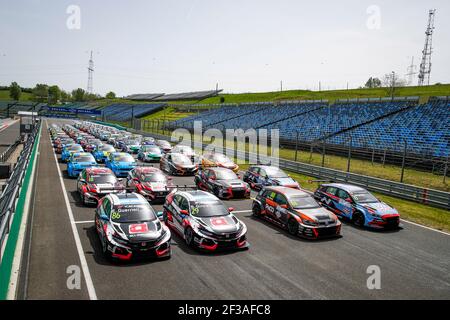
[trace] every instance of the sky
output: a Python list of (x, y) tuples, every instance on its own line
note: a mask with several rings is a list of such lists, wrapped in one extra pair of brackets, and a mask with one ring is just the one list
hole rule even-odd
[(433, 42), (433, 62), (431, 83), (450, 83), (450, 0), (343, 0), (339, 1), (265, 0), (78, 0), (7, 0), (0, 0), (0, 85), (8, 85), (14, 80), (24, 87), (33, 87), (37, 83), (56, 84), (66, 90), (87, 87), (89, 51), (94, 52), (94, 92), (102, 94), (113, 91), (120, 96), (138, 93), (174, 93), (215, 89), (216, 83), (227, 93), (277, 91), (282, 80), (284, 89), (304, 89), (317, 90), (320, 82), (323, 89), (355, 88), (363, 85), (370, 76), (382, 77), (393, 70), (404, 78), (413, 56), (419, 66), (424, 43), (429, 9), (437, 9)]

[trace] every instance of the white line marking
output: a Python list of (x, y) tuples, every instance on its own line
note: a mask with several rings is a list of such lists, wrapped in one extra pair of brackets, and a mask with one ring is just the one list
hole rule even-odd
[(243, 210), (239, 211), (234, 211), (231, 213), (250, 213), (253, 211), (251, 210)]
[(414, 225), (428, 230), (443, 234), (449, 236), (450, 236), (450, 233), (449, 233), (439, 230), (429, 227), (416, 223), (412, 222), (407, 220), (401, 219), (402, 222), (406, 222), (406, 223)]
[(93, 223), (96, 221), (92, 220), (87, 220), (89, 221), (76, 221), (73, 223), (78, 224), (86, 224)]
[[(97, 297), (88, 266), (84, 253), (81, 242), (75, 222), (73, 214), (67, 194), (67, 190), (66, 190), (60, 168), (58, 162), (57, 157), (55, 152), (53, 151), (56, 167), (59, 176), (61, 187), (63, 191), (63, 194), (66, 205), (66, 207), (70, 222), (75, 241), (76, 246), (79, 257), (85, 280), (90, 300), (97, 300)], [(46, 119), (46, 126), (48, 130), (48, 124)]]

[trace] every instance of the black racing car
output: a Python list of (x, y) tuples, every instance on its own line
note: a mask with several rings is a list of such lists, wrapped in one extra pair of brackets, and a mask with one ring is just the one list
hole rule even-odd
[(169, 258), (171, 254), (171, 232), (165, 225), (160, 222), (157, 214), (144, 197), (135, 193), (125, 193), (123, 194), (111, 194), (101, 199), (95, 213), (95, 225), (102, 247), (103, 254), (108, 258), (115, 258), (121, 260), (129, 260), (133, 257), (140, 258), (150, 257), (163, 258)]
[(179, 176), (194, 175), (198, 170), (198, 165), (193, 163), (192, 159), (188, 156), (184, 154), (178, 153), (168, 153), (164, 154), (160, 161), (160, 169), (172, 175), (181, 175)]
[(248, 184), (240, 180), (236, 174), (230, 169), (219, 167), (212, 167), (199, 171), (195, 177), (195, 183), (199, 189), (211, 192), (218, 197), (222, 199), (241, 198), (250, 198), (250, 192), (251, 190)]
[(235, 217), (232, 213), (233, 208), (226, 208), (222, 202), (218, 198), (211, 194), (204, 191), (180, 191), (174, 190), (166, 199), (164, 206), (163, 217), (164, 221), (170, 228), (176, 232), (186, 241), (187, 245), (196, 247), (208, 251), (214, 251), (224, 249), (244, 249), (249, 247), (246, 236), (247, 228), (245, 224)]

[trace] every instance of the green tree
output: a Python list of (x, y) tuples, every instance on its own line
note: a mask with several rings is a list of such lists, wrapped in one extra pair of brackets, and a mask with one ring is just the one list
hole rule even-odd
[(374, 78), (372, 77), (366, 82), (365, 87), (366, 88), (380, 88), (382, 85), (382, 81), (378, 78)]
[(106, 96), (107, 99), (114, 99), (116, 98), (116, 94), (113, 92), (111, 91), (107, 93)]
[(66, 102), (70, 101), (71, 97), (70, 93), (63, 90), (61, 90), (61, 102)]
[(72, 91), (72, 99), (76, 102), (80, 102), (85, 101), (86, 97), (86, 93), (84, 89), (79, 88)]
[(49, 99), (49, 103), (52, 104), (57, 104), (61, 99), (61, 92), (60, 88), (56, 85), (53, 85), (48, 88)]
[(12, 82), (9, 88), (9, 94), (12, 99), (17, 101), (20, 100), (21, 94), (22, 94), (22, 90), (20, 86), (16, 83), (18, 82)]
[(33, 90), (32, 92), (34, 97), (34, 100), (38, 102), (47, 102), (48, 100), (49, 91), (48, 90), (48, 85), (44, 84), (37, 84)]

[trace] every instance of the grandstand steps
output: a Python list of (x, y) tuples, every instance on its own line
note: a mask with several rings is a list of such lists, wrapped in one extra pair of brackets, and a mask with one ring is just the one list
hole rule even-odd
[(208, 128), (231, 120), (243, 117), (251, 114), (260, 113), (269, 109), (274, 105), (271, 105), (266, 107), (261, 107), (261, 110), (256, 111), (258, 112), (253, 111), (245, 113), (239, 114), (239, 115), (224, 119), (214, 123), (212, 123), (206, 126), (206, 128)]
[(378, 121), (392, 116), (399, 113), (403, 112), (409, 109), (415, 108), (418, 105), (410, 105), (403, 108), (399, 109), (382, 115), (373, 119), (355, 125), (327, 135), (321, 137), (313, 141), (313, 142), (324, 141), (333, 137), (353, 130), (364, 126)]
[(255, 128), (255, 129), (259, 129), (268, 126), (291, 119), (314, 112), (319, 110), (323, 108), (323, 106), (314, 109), (306, 111), (303, 111), (297, 114), (281, 119), (267, 123), (266, 123)]

